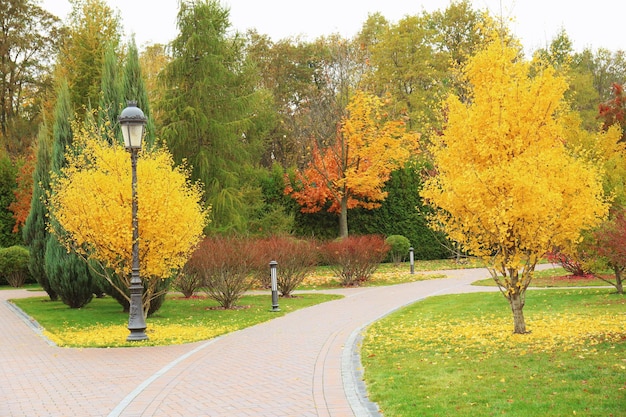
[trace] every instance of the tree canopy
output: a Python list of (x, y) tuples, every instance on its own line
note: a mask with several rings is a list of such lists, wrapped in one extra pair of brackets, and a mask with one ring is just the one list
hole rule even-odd
[(516, 48), (496, 39), (468, 62), (463, 73), (472, 89), (468, 100), (464, 103), (454, 94), (445, 101), (446, 123), (442, 136), (435, 139), (431, 150), (437, 173), (426, 182), (421, 195), (439, 210), (433, 219), (433, 225), (446, 232), (451, 239), (461, 244), (464, 250), (488, 261), (495, 279), (513, 309), (515, 333), (527, 332), (522, 312), (525, 291), (530, 282), (535, 264), (545, 253), (556, 247), (566, 247), (579, 241), (583, 229), (595, 226), (606, 216), (608, 207), (604, 200), (600, 171), (595, 165), (568, 152), (564, 142), (568, 110), (562, 97), (567, 87), (564, 79), (556, 75), (553, 67), (546, 67), (532, 77), (530, 63), (519, 58)]
[(347, 210), (355, 207), (376, 208), (386, 196), (383, 188), (392, 171), (401, 167), (411, 156), (417, 152), (419, 135), (408, 131), (403, 120), (387, 120), (385, 110), (385, 102), (376, 96), (358, 90), (347, 107), (348, 114), (342, 121), (336, 136), (328, 139), (324, 146), (314, 142), (313, 159), (303, 171), (297, 173), (294, 184), (288, 184), (285, 190), (300, 204), (302, 212), (315, 212), (325, 209), (340, 215), (340, 236), (347, 236)]
[[(98, 139), (99, 132), (82, 128), (75, 139), (75, 148), (80, 149), (80, 153), (70, 152), (66, 154), (68, 161), (60, 176), (54, 179), (49, 202), (50, 212), (66, 233), (60, 235), (66, 246), (89, 259), (97, 260), (104, 266), (123, 276), (130, 275), (132, 234), (131, 212), (131, 166), (128, 155), (123, 146), (116, 143), (110, 144)], [(182, 166), (174, 167), (171, 155), (164, 149), (142, 151), (137, 166), (137, 198), (139, 203), (138, 216), (140, 231), (140, 259), (141, 271), (147, 279), (163, 279), (171, 277), (173, 272), (182, 267), (201, 238), (203, 229), (206, 224), (208, 211), (202, 207), (200, 185), (189, 183), (188, 173)]]

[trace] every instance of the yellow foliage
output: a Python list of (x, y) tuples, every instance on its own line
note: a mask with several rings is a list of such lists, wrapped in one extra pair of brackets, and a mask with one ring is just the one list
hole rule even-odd
[(401, 320), (395, 325), (391, 325), (387, 322), (376, 323), (368, 331), (368, 336), (373, 342), (367, 345), (379, 347), (381, 351), (388, 352), (407, 348), (415, 351), (428, 352), (434, 350), (442, 350), (468, 354), (468, 360), (477, 350), (482, 353), (476, 360), (483, 360), (494, 354), (505, 352), (509, 355), (524, 355), (528, 353), (548, 354), (561, 351), (592, 351), (593, 346), (603, 343), (618, 343), (626, 337), (624, 326), (624, 314), (584, 314), (561, 313), (557, 314), (537, 314), (532, 316), (532, 332), (524, 335), (515, 334), (510, 331), (510, 324), (506, 318), (492, 315), (478, 318), (456, 320), (420, 317), (407, 323)]
[(494, 41), (469, 61), (464, 73), (474, 90), (467, 104), (454, 95), (445, 102), (448, 120), (442, 136), (434, 141), (431, 151), (436, 165), (437, 174), (425, 183), (422, 196), (438, 209), (432, 224), (444, 231), (470, 253), (490, 260), (502, 270), (518, 269), (528, 262), (534, 265), (536, 259), (555, 246), (566, 247), (579, 241), (581, 229), (595, 226), (607, 215), (608, 206), (604, 200), (600, 172), (597, 166), (582, 158), (576, 158), (565, 148), (566, 109), (562, 96), (568, 85), (550, 67), (531, 77), (529, 63), (520, 60), (514, 49)]
[[(108, 143), (98, 138), (99, 133), (81, 129), (75, 136), (75, 147), (79, 152), (66, 152), (67, 165), (53, 182), (52, 191), (49, 201), (51, 213), (66, 233), (58, 233), (68, 247), (89, 258), (96, 259), (122, 276), (130, 275), (132, 239), (131, 163), (129, 154), (121, 145)], [(137, 165), (137, 188), (140, 264), (142, 277), (167, 278), (176, 270), (182, 267), (201, 238), (207, 222), (208, 209), (202, 207), (200, 186), (189, 183), (187, 171), (180, 167), (175, 167), (171, 155), (164, 149), (140, 152)]]
[(600, 167), (603, 171), (603, 183), (605, 194), (613, 199), (613, 207), (619, 207), (626, 205), (626, 144), (621, 141), (622, 133), (620, 126), (616, 124), (612, 126), (607, 130), (595, 133), (589, 132), (579, 128), (581, 123), (580, 119), (573, 114), (567, 124), (568, 128), (566, 132), (566, 145), (577, 155)]
[[(61, 333), (54, 333), (44, 330), (44, 335), (60, 347), (79, 347), (84, 346), (99, 347), (123, 346), (129, 344), (125, 342), (128, 329), (126, 325), (105, 325), (97, 324), (88, 328), (76, 328), (68, 327)], [(167, 324), (153, 323), (147, 331), (151, 340), (139, 343), (139, 345), (160, 345), (181, 344), (210, 339), (226, 333), (238, 330), (238, 326), (213, 324), (208, 323), (203, 325), (175, 324)], [(132, 342), (133, 346), (137, 346), (138, 342)]]
[(313, 158), (305, 170), (297, 174), (297, 180), (302, 186), (302, 190), (294, 190), (290, 184), (284, 192), (291, 195), (302, 207), (302, 212), (315, 212), (321, 210), (327, 202), (331, 202), (329, 212), (341, 212), (341, 202), (345, 199), (347, 208), (362, 207), (368, 209), (378, 208), (387, 195), (382, 189), (389, 179), (392, 171), (402, 166), (410, 157), (418, 152), (419, 137), (417, 133), (407, 131), (403, 120), (390, 120), (384, 110), (385, 102), (378, 97), (358, 90), (347, 107), (348, 116), (343, 119), (337, 137), (328, 147), (321, 147), (316, 143), (312, 153)]

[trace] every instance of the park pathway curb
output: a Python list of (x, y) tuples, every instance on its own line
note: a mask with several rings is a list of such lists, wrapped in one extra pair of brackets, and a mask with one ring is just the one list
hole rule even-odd
[(470, 286), (471, 282), (489, 276), (485, 268), (431, 272), (445, 274), (448, 278), (428, 280), (386, 287), (373, 287), (324, 291), (344, 295), (344, 298), (297, 311), (270, 321), (211, 340), (184, 345), (138, 348), (92, 349), (59, 348), (51, 345), (34, 328), (29, 319), (16, 313), (5, 300), (34, 295), (24, 290), (0, 290), (0, 416), (82, 416), (128, 417), (132, 416), (291, 417), (369, 417), (379, 415), (376, 406), (367, 399), (361, 378), (358, 345), (362, 330), (369, 324), (403, 306), (433, 295), (494, 290), (494, 288)]

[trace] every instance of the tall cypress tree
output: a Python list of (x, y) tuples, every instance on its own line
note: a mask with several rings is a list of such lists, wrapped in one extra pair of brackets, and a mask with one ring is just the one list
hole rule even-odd
[(47, 293), (51, 300), (56, 302), (58, 295), (52, 288), (44, 268), (46, 243), (49, 235), (46, 225), (48, 210), (45, 200), (47, 191), (49, 191), (50, 179), (50, 152), (47, 133), (47, 128), (44, 123), (40, 128), (38, 136), (37, 162), (33, 174), (33, 191), (30, 211), (22, 231), (24, 240), (30, 251), (29, 268), (31, 274)]
[(142, 74), (137, 47), (133, 37), (128, 46), (128, 53), (125, 62), (122, 83), (122, 88), (124, 100), (124, 107), (128, 101), (133, 101), (137, 102), (137, 106), (143, 111), (147, 119), (146, 132), (144, 140), (144, 147), (150, 149), (155, 143), (156, 134), (154, 121), (151, 115), (146, 86)]
[[(93, 279), (86, 262), (73, 253), (69, 253), (61, 244), (55, 235), (49, 234), (47, 240), (44, 261), (46, 273), (52, 288), (59, 296), (63, 302), (72, 308), (79, 308), (89, 303), (93, 296)], [(69, 91), (67, 81), (62, 80), (58, 93), (53, 131), (54, 138), (51, 162), (51, 171), (59, 176), (62, 168), (66, 164), (65, 153), (71, 147), (73, 138), (71, 126), (71, 107)], [(54, 219), (50, 219), (52, 227), (60, 233), (63, 233), (60, 227)]]
[[(117, 123), (117, 119), (121, 111), (123, 102), (122, 87), (119, 74), (117, 54), (113, 44), (109, 44), (105, 52), (101, 78), (101, 90), (98, 111), (99, 124), (104, 127), (109, 127), (103, 134), (105, 140), (110, 141), (113, 136), (108, 134), (107, 130), (111, 132), (113, 126)], [(123, 141), (118, 129), (114, 129), (119, 133), (115, 135), (120, 143)]]

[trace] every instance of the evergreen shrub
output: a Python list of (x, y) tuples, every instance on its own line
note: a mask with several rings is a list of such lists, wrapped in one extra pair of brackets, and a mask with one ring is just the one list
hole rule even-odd
[(385, 241), (390, 248), (388, 255), (388, 259), (397, 264), (405, 260), (410, 248), (410, 243), (409, 239), (401, 235), (392, 235), (387, 237)]
[(29, 277), (28, 265), (30, 256), (27, 248), (20, 246), (13, 246), (0, 249), (0, 284), (7, 284), (13, 287), (22, 287), (27, 281)]

